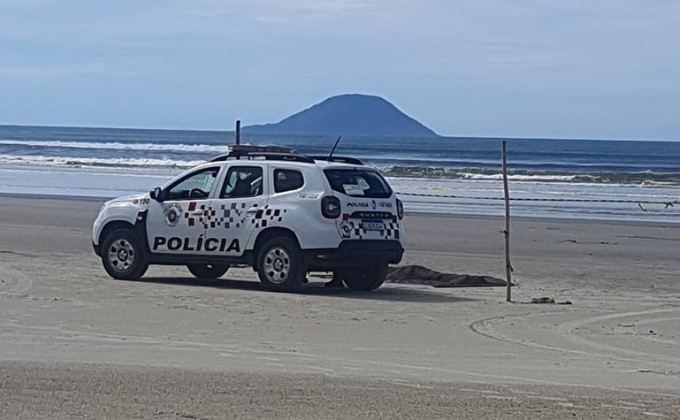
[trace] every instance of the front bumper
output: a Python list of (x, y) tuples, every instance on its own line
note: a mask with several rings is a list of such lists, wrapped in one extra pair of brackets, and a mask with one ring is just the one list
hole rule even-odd
[(97, 256), (101, 256), (100, 247), (101, 246), (97, 245), (93, 242), (92, 241), (92, 245), (94, 252)]
[(344, 240), (337, 249), (327, 249), (305, 250), (304, 253), (309, 269), (315, 270), (341, 267), (366, 265), (372, 263), (381, 263), (396, 264), (401, 262), (404, 250), (400, 242), (396, 240)]

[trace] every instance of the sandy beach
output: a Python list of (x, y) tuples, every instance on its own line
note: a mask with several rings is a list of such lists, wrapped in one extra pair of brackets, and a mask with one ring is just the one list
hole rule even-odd
[[(317, 278), (299, 294), (263, 292), (251, 269), (232, 269), (221, 280), (208, 282), (193, 279), (184, 267), (152, 267), (142, 281), (117, 281), (108, 277), (91, 248), (90, 230), (101, 200), (0, 196), (0, 419), (134, 418), (141, 419), (293, 418), (298, 419), (450, 418), (463, 419), (619, 419), (680, 418), (680, 224), (627, 223), (516, 218), (512, 223), (513, 303), (505, 303), (505, 288), (436, 288), (388, 283), (373, 294), (323, 288), (324, 278)], [(448, 273), (488, 275), (505, 278), (502, 218), (410, 215), (406, 215), (407, 249), (402, 265), (417, 264)], [(571, 305), (530, 304), (533, 298), (549, 297)]]

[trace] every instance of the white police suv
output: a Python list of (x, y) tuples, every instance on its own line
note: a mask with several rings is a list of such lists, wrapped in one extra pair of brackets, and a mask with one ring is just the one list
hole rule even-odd
[(307, 272), (331, 272), (354, 290), (375, 290), (385, 281), (389, 264), (400, 263), (403, 252), (403, 205), (381, 174), (355, 158), (307, 156), (279, 149), (248, 146), (233, 146), (231, 151), (185, 172), (147, 194), (110, 200), (103, 205), (93, 227), (93, 247), (108, 274), (115, 279), (136, 279), (142, 277), (150, 264), (185, 265), (194, 276), (201, 278), (217, 278), (225, 274), (230, 266), (252, 266), (265, 286), (274, 290), (293, 290), (305, 283)]

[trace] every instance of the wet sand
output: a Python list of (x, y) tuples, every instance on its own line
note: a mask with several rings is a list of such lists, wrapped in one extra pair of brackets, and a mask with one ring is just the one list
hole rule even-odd
[[(295, 295), (263, 292), (251, 269), (233, 269), (221, 281), (195, 281), (183, 267), (152, 267), (142, 281), (130, 282), (109, 279), (91, 249), (90, 228), (101, 202), (94, 200), (1, 197), (0, 202), (0, 419), (123, 418), (438, 418), (503, 419), (620, 418), (676, 417), (680, 409), (680, 333), (680, 225), (519, 219), (512, 222), (513, 304), (506, 303), (504, 288), (435, 289), (422, 286), (388, 284), (372, 294), (322, 288), (323, 277)], [(439, 271), (504, 277), (502, 219), (498, 218), (407, 215), (407, 264), (423, 265)], [(527, 302), (544, 295), (572, 305), (535, 305)]]

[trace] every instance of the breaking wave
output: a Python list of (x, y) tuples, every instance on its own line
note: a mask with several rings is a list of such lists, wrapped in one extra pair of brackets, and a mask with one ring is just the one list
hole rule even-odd
[(80, 157), (65, 157), (43, 156), (24, 156), (0, 155), (0, 163), (8, 164), (27, 165), (56, 166), (84, 167), (82, 166), (125, 168), (131, 167), (146, 168), (190, 168), (205, 162), (204, 160), (186, 161), (180, 161), (168, 159), (135, 158), (127, 159), (86, 158)]
[[(628, 172), (595, 172), (585, 174), (581, 173), (577, 174), (560, 172), (519, 170), (512, 170), (508, 172), (508, 179), (517, 182), (547, 182), (580, 183), (623, 184), (637, 184), (667, 186), (680, 186), (680, 173)], [(434, 178), (485, 181), (498, 181), (502, 179), (502, 174), (497, 170), (491, 170), (474, 168), (458, 169), (446, 168), (390, 166), (379, 168), (385, 176), (400, 177)]]
[[(517, 169), (509, 171), (509, 179), (514, 182), (568, 183), (625, 184), (652, 186), (680, 186), (680, 172), (662, 173), (648, 171), (640, 172), (619, 172), (595, 171), (587, 173), (571, 173), (564, 171), (542, 171)], [(145, 168), (187, 169), (206, 162), (202, 159), (190, 159), (184, 160), (163, 157), (163, 154), (157, 154), (152, 158), (123, 158), (52, 156), (39, 155), (35, 156), (23, 155), (0, 154), (0, 164), (81, 167)], [(443, 179), (478, 181), (501, 181), (502, 175), (498, 169), (478, 168), (455, 168), (420, 166), (407, 166), (374, 164), (366, 163), (380, 170), (385, 176), (401, 178), (405, 177), (414, 178)], [(218, 147), (201, 145), (200, 147), (214, 147), (216, 152)], [(141, 147), (143, 143), (128, 146)], [(156, 147), (167, 146), (155, 144)], [(196, 158), (200, 156), (189, 155)]]
[(170, 152), (177, 153), (185, 152), (202, 153), (210, 153), (217, 154), (227, 152), (227, 145), (187, 144), (170, 144), (148, 143), (99, 142), (61, 141), (56, 140), (52, 141), (24, 140), (0, 140), (0, 146), (23, 146), (35, 148), (57, 148), (80, 149), (115, 150), (148, 151)]

